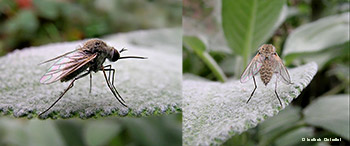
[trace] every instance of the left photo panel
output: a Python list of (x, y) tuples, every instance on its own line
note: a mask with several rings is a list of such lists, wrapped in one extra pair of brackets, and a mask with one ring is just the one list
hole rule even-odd
[(55, 0), (1, 0), (0, 5), (0, 145), (115, 145), (176, 146), (182, 144), (182, 20), (182, 1), (178, 0), (155, 1), (121, 0), (112, 1), (106, 0), (83, 1), (77, 0), (67, 1)]

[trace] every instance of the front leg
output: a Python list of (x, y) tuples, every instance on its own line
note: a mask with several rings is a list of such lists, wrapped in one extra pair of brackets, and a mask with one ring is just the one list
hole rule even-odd
[(114, 87), (115, 72), (115, 69), (112, 68), (111, 65), (106, 65), (105, 67), (104, 65), (105, 71), (108, 71), (108, 80), (111, 81), (110, 79), (111, 75), (111, 72), (113, 72), (112, 75), (112, 82), (111, 82)]
[(104, 69), (104, 67), (101, 68), (101, 69), (103, 72), (103, 74), (107, 83), (108, 86), (115, 97), (123, 106), (128, 107), (125, 103), (125, 102), (119, 93), (116, 89), (114, 85), (111, 84), (109, 79), (107, 79), (107, 76), (105, 72), (106, 71), (112, 72), (111, 71), (115, 69), (113, 69), (109, 68), (111, 69)]

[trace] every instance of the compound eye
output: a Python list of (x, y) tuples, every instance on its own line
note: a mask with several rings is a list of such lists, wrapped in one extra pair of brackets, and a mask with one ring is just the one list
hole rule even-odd
[(120, 55), (118, 51), (114, 49), (113, 54), (112, 60), (113, 62), (118, 60), (120, 57)]

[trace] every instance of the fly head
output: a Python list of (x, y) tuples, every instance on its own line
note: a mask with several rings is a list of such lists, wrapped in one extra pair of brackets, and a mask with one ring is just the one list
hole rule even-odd
[(261, 60), (263, 61), (264, 60), (269, 60), (271, 59), (273, 55), (277, 55), (276, 50), (274, 46), (270, 44), (266, 44), (262, 45), (259, 49), (258, 54), (259, 55)]
[(113, 51), (110, 52), (110, 57), (108, 57), (108, 60), (113, 62), (117, 61), (120, 57), (120, 54), (116, 48), (115, 50), (112, 46)]

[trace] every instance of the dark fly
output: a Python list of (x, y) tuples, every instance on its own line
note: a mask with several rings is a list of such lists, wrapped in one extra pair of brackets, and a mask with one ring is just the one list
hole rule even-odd
[[(124, 100), (116, 89), (114, 85), (114, 81), (115, 69), (113, 69), (111, 65), (102, 66), (106, 59), (112, 62), (114, 62), (120, 59), (134, 58), (139, 59), (147, 59), (146, 57), (132, 56), (127, 56), (121, 57), (119, 54), (127, 50), (125, 49), (117, 50), (113, 47), (107, 45), (104, 41), (97, 39), (91, 39), (86, 42), (83, 46), (77, 49), (41, 63), (41, 64), (56, 60), (57, 60), (43, 76), (40, 80), (40, 83), (49, 84), (58, 81), (64, 82), (71, 81), (69, 85), (53, 104), (43, 112), (38, 116), (40, 116), (49, 110), (63, 97), (66, 92), (74, 86), (74, 82), (79, 79), (88, 75), (90, 75), (90, 92), (91, 94), (92, 80), (92, 72), (102, 71), (107, 84), (109, 88), (115, 97), (123, 106), (127, 107)], [(106, 70), (108, 73), (108, 77), (107, 79)], [(112, 78), (110, 77), (112, 73)]]

